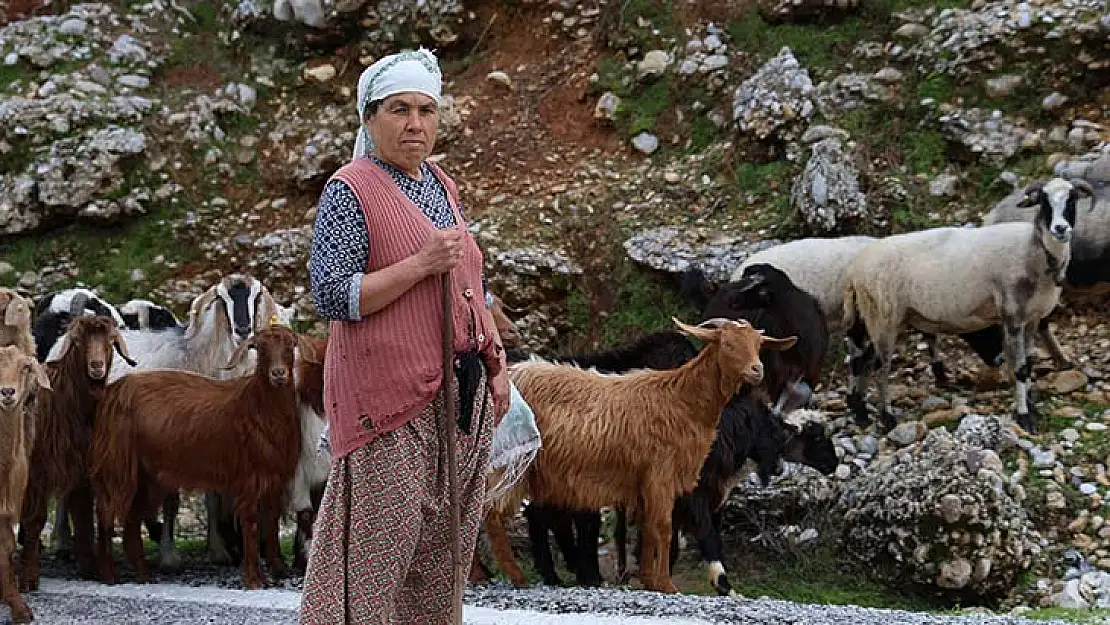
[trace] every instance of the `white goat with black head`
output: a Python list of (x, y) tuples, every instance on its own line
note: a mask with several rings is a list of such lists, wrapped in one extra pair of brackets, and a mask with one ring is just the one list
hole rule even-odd
[[(879, 366), (879, 410), (884, 427), (894, 427), (887, 392), (893, 350), (899, 334), (908, 328), (935, 334), (962, 334), (1001, 324), (1004, 333), (1007, 361), (1014, 371), (1016, 383), (1015, 411), (1019, 425), (1035, 432), (1035, 414), (1031, 396), (1031, 364), (1029, 359), (1033, 338), (1042, 319), (1057, 306), (1071, 253), (1070, 244), (1076, 221), (1076, 204), (1080, 196), (1091, 194), (1090, 186), (1055, 178), (1028, 186), (1023, 204), (1040, 207), (1032, 221), (999, 224), (977, 228), (944, 227), (890, 236), (864, 247), (849, 265), (845, 280), (844, 327), (850, 328), (848, 342), (853, 360), (862, 359), (867, 342), (873, 343)], [(874, 363), (853, 362), (852, 370), (863, 374), (851, 378), (849, 403), (862, 423), (868, 421), (865, 400), (867, 371)]]
[(155, 331), (181, 327), (180, 322), (170, 309), (145, 299), (132, 299), (119, 307), (119, 311), (127, 328), (133, 330), (146, 330)]

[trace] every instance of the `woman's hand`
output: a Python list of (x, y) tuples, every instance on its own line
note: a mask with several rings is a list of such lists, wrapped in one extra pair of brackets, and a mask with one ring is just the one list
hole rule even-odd
[(435, 231), (425, 242), (416, 255), (420, 267), (425, 276), (438, 275), (449, 271), (458, 266), (461, 261), (463, 249), (464, 235), (463, 230), (456, 228), (448, 228)]
[(494, 423), (496, 428), (507, 413), (510, 407), (511, 396), (510, 392), (508, 374), (503, 370), (499, 374), (492, 379), (492, 387), (491, 391), (494, 402)]

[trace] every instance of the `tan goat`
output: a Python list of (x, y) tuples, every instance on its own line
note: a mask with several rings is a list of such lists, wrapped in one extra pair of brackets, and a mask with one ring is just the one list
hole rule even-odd
[(505, 540), (504, 521), (526, 495), (532, 500), (568, 509), (595, 510), (605, 506), (636, 508), (643, 514), (644, 555), (640, 575), (645, 589), (677, 593), (668, 571), (672, 510), (676, 496), (693, 490), (717, 431), (722, 409), (743, 384), (758, 385), (764, 376), (759, 349), (786, 350), (794, 345), (797, 337), (769, 338), (746, 322), (715, 318), (694, 327), (673, 319), (679, 330), (706, 343), (698, 356), (675, 370), (640, 370), (622, 374), (602, 374), (570, 365), (534, 360), (512, 365), (510, 377), (534, 412), (544, 445), (519, 485), (492, 506), (486, 517), (486, 527), (500, 568), (507, 573), (519, 571)]
[(11, 608), (14, 623), (26, 623), (32, 621), (32, 613), (22, 598), (15, 583), (12, 567), (12, 557), (16, 545), (13, 527), (20, 517), (30, 468), (30, 457), (35, 435), (34, 416), (28, 405), (32, 396), (40, 389), (50, 390), (50, 382), (45, 370), (34, 357), (16, 346), (0, 347), (0, 589), (3, 601)]
[(0, 288), (0, 315), (2, 319), (0, 326), (0, 346), (14, 345), (24, 353), (34, 357), (35, 353), (35, 344), (31, 330), (32, 316), (32, 303), (11, 288)]

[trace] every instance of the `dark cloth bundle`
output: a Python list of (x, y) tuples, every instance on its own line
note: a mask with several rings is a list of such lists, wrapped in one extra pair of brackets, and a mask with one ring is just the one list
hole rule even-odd
[(473, 411), (476, 397), (480, 390), (479, 385), (483, 373), (482, 368), (484, 364), (478, 351), (468, 351), (456, 355), (455, 364), (455, 371), (459, 386), (459, 393), (460, 413), (458, 421), (459, 426), (467, 435), (471, 433)]

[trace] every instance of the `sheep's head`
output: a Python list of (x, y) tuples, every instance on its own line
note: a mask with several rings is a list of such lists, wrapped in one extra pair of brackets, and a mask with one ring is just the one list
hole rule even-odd
[(111, 318), (100, 316), (85, 316), (75, 318), (71, 321), (62, 341), (56, 360), (61, 361), (73, 350), (84, 354), (86, 372), (89, 379), (100, 384), (105, 383), (113, 361), (113, 350), (131, 366), (137, 366), (136, 362), (130, 355), (125, 342)]
[(51, 384), (45, 368), (33, 357), (24, 353), (21, 349), (15, 346), (7, 346), (0, 349), (0, 411), (9, 412), (24, 404), (29, 396), (39, 389), (51, 389)]
[(519, 346), (522, 339), (516, 327), (513, 322), (507, 315), (505, 311), (508, 308), (500, 297), (491, 294), (492, 303), (489, 308), (501, 340), (502, 346), (508, 348), (513, 348)]
[(1047, 180), (1040, 180), (1033, 183), (1026, 188), (1024, 197), (1019, 201), (1018, 206), (1023, 207), (1040, 206), (1034, 223), (1040, 228), (1044, 228), (1054, 238), (1063, 244), (1070, 241), (1076, 221), (1076, 206), (1080, 197), (1085, 196), (1092, 199), (1089, 210), (1093, 209), (1095, 192), (1092, 186), (1084, 180), (1068, 180), (1058, 177)]
[(254, 349), (257, 354), (256, 373), (266, 375), (270, 384), (280, 388), (292, 383), (295, 376), (298, 355), (301, 360), (312, 363), (318, 363), (312, 342), (305, 336), (296, 333), (288, 327), (278, 324), (255, 333), (237, 346), (223, 370), (232, 370), (239, 366), (249, 349)]
[(13, 289), (5, 288), (0, 288), (0, 312), (3, 316), (3, 324), (6, 326), (26, 329), (30, 327), (31, 321), (31, 306), (30, 302)]
[(706, 306), (704, 314), (707, 318), (720, 317), (734, 319), (741, 318), (746, 312), (762, 309), (773, 305), (775, 301), (775, 293), (787, 284), (791, 284), (785, 274), (770, 265), (760, 264), (747, 267), (741, 279), (721, 286), (712, 297)]
[(672, 317), (679, 330), (707, 343), (719, 345), (719, 367), (721, 368), (722, 382), (730, 386), (735, 382), (735, 388), (721, 390), (729, 395), (737, 391), (744, 382), (756, 386), (763, 380), (763, 365), (759, 357), (759, 350), (763, 348), (774, 351), (783, 351), (791, 348), (797, 342), (797, 337), (776, 338), (765, 336), (763, 330), (756, 329), (745, 319), (729, 319), (717, 317), (706, 320), (697, 326), (690, 326)]

